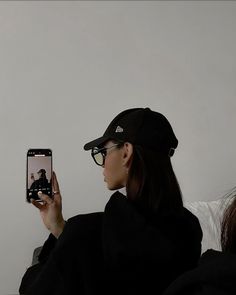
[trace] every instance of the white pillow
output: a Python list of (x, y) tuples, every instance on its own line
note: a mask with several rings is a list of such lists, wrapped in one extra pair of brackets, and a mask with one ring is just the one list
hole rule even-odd
[(228, 197), (224, 199), (220, 199), (215, 201), (205, 201), (187, 202), (184, 204), (187, 209), (191, 211), (194, 215), (198, 217), (203, 232), (202, 249), (202, 253), (209, 249), (221, 250), (220, 238), (221, 230), (221, 223), (224, 211), (226, 207), (230, 201)]

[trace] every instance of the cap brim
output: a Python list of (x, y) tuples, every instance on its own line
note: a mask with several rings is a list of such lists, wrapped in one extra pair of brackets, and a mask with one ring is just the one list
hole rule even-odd
[(90, 142), (84, 145), (84, 150), (87, 150), (85, 151), (92, 149), (92, 148), (97, 147), (101, 145), (107, 141), (109, 140), (109, 138), (102, 136), (104, 137), (101, 137)]

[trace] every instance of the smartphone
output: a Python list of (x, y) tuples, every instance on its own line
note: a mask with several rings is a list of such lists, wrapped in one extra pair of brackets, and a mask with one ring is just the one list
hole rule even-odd
[(30, 203), (30, 199), (33, 199), (37, 201), (41, 201), (38, 196), (38, 192), (41, 191), (42, 193), (52, 197), (52, 149), (29, 149), (27, 152), (27, 157), (26, 190), (26, 201)]

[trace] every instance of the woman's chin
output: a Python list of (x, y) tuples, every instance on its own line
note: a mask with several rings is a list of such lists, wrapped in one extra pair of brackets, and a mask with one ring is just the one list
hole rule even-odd
[(124, 188), (124, 186), (122, 185), (114, 185), (113, 183), (113, 185), (106, 182), (107, 186), (108, 189), (112, 191), (114, 190), (118, 190), (122, 188)]

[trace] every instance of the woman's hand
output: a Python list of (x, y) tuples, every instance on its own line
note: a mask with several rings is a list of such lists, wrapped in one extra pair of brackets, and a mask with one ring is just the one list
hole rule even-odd
[(65, 225), (65, 221), (62, 214), (62, 200), (56, 176), (57, 175), (53, 172), (52, 182), (52, 186), (54, 195), (52, 199), (47, 195), (40, 193), (41, 192), (38, 193), (39, 197), (43, 202), (43, 203), (35, 201), (34, 199), (31, 199), (31, 203), (36, 207), (38, 208), (43, 221), (48, 230), (57, 238), (59, 237), (63, 230)]

